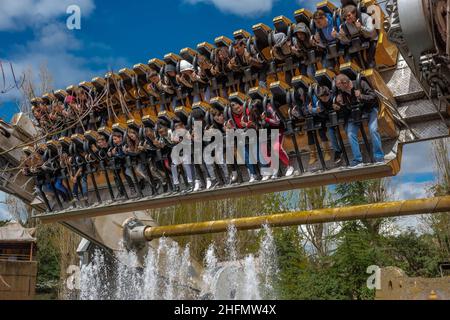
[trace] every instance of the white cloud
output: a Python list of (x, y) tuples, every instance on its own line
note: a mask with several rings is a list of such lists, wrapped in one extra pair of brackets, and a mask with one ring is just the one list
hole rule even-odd
[(5, 30), (21, 30), (30, 27), (40, 26), (46, 23), (50, 20), (57, 18), (66, 14), (67, 7), (71, 5), (77, 5), (80, 7), (82, 16), (88, 16), (95, 9), (94, 0), (13, 0), (0, 0), (1, 4), (0, 17), (0, 31)]
[(278, 0), (185, 0), (186, 3), (190, 4), (194, 4), (203, 3), (210, 4), (216, 6), (220, 10), (226, 13), (229, 13), (241, 16), (257, 15), (261, 15), (268, 12), (272, 11), (273, 4)]
[(432, 186), (433, 182), (431, 181), (429, 182), (414, 182), (402, 183), (396, 184), (392, 186), (392, 195), (394, 200), (409, 200), (426, 198), (428, 195), (428, 189)]
[[(86, 58), (78, 56), (77, 52), (85, 47), (84, 43), (75, 38), (74, 33), (66, 29), (62, 23), (52, 23), (36, 31), (36, 38), (22, 46), (16, 48), (15, 52), (10, 56), (8, 60), (13, 61), (13, 64), (18, 74), (31, 67), (36, 72), (43, 63), (46, 64), (54, 80), (54, 86), (57, 88), (64, 88), (69, 85), (78, 83), (84, 80), (89, 80), (94, 76), (103, 76), (109, 68), (116, 69), (129, 65), (125, 58), (102, 57), (100, 58), (96, 56)], [(90, 67), (93, 65), (100, 66), (97, 68)]]
[[(44, 63), (52, 76), (55, 89), (64, 88), (71, 84), (76, 84), (82, 81), (87, 81), (96, 76), (102, 76), (110, 69), (116, 70), (130, 65), (126, 59), (112, 56), (113, 53), (109, 46), (98, 43), (94, 45), (84, 43), (76, 38), (76, 32), (71, 31), (66, 28), (65, 22), (57, 20), (58, 16), (65, 15), (65, 9), (61, 11), (53, 8), (52, 14), (47, 12), (47, 20), (43, 20), (41, 24), (30, 24), (34, 32), (34, 38), (23, 44), (13, 46), (7, 56), (0, 59), (13, 62), (14, 70), (17, 76), (21, 74), (28, 69), (32, 69), (35, 77), (37, 77), (38, 71)], [(57, 8), (61, 7), (60, 0), (56, 1), (51, 0), (33, 1), (26, 0), (32, 7), (46, 13), (44, 9), (58, 2)], [(61, 1), (65, 4), (82, 4), (82, 10), (89, 12), (95, 7), (93, 0), (84, 0), (76, 1)], [(104, 56), (83, 57), (78, 54), (82, 50), (88, 52), (95, 46), (99, 47), (102, 53), (107, 52)], [(10, 92), (6, 95), (2, 96), (2, 100), (9, 101), (19, 99), (19, 94), (16, 90)], [(10, 9), (9, 20), (22, 20), (24, 16), (20, 16), (17, 9)], [(7, 71), (7, 84), (13, 83), (11, 74)], [(37, 83), (39, 79), (32, 79)], [(5, 14), (1, 12), (0, 17)]]
[(430, 173), (434, 173), (433, 160), (433, 150), (431, 142), (422, 142), (420, 143), (411, 144), (403, 147), (403, 153), (401, 175), (413, 174)]
[(4, 206), (0, 206), (0, 221), (4, 221), (12, 219), (11, 218), (11, 217), (8, 212), (6, 208)]

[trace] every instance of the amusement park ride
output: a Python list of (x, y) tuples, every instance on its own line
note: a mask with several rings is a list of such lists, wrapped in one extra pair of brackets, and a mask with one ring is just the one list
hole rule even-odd
[[(379, 17), (385, 24), (380, 26), (374, 68), (367, 69), (359, 61), (345, 62), (338, 46), (330, 44), (326, 51), (338, 64), (334, 70), (326, 69), (312, 56), (307, 63), (316, 65), (317, 72), (313, 75), (301, 74), (298, 63), (289, 58), (281, 62), (271, 55), (275, 33), (283, 33), (290, 38), (295, 24), (302, 22), (313, 28), (312, 13), (305, 9), (296, 10), (293, 20), (284, 16), (275, 17), (272, 28), (262, 23), (252, 26), (253, 34), (241, 29), (233, 33), (234, 40), (244, 39), (248, 49), (255, 50), (268, 66), (264, 75), (265, 88), (261, 84), (261, 73), (255, 73), (250, 68), (238, 77), (229, 72), (222, 83), (212, 76), (209, 80), (211, 91), (225, 91), (229, 94), (209, 99), (202, 98), (195, 102), (191, 98), (199, 89), (197, 85), (187, 91), (181, 89), (171, 94), (155, 92), (149, 84), (154, 72), (162, 74), (167, 66), (180, 67), (180, 61), (186, 60), (196, 67), (203, 58), (212, 60), (218, 48), (226, 46), (232, 52), (232, 40), (224, 36), (216, 38), (213, 45), (206, 42), (200, 43), (196, 49), (185, 48), (178, 54), (168, 53), (163, 60), (153, 59), (146, 64), (139, 64), (99, 78), (47, 94), (32, 101), (32, 105), (63, 103), (67, 97), (81, 94), (105, 107), (109, 115), (103, 126), (77, 134), (53, 139), (51, 135), (43, 137), (42, 132), (24, 113), (15, 115), (11, 124), (0, 122), (0, 161), (4, 169), (0, 174), (0, 190), (17, 197), (34, 208), (34, 217), (46, 223), (61, 223), (92, 243), (109, 250), (118, 250), (121, 238), (133, 242), (149, 241), (164, 236), (169, 237), (225, 231), (229, 224), (235, 224), (238, 229), (258, 228), (265, 224), (279, 226), (450, 211), (450, 197), (378, 204), (368, 206), (290, 213), (273, 216), (208, 222), (198, 224), (160, 227), (146, 215), (145, 210), (173, 206), (181, 203), (223, 199), (303, 188), (394, 176), (401, 171), (402, 149), (404, 145), (449, 136), (450, 104), (450, 0), (389, 0), (383, 12), (374, 0), (360, 0), (358, 10)], [(169, 123), (176, 117), (186, 122), (192, 111), (201, 108), (206, 114), (212, 107), (227, 111), (231, 100), (248, 104), (255, 99), (275, 102), (277, 112), (286, 128), (284, 145), (296, 170), (296, 175), (266, 181), (248, 182), (244, 172), (239, 183), (218, 188), (187, 193), (153, 193), (135, 198), (116, 199), (117, 179), (106, 168), (102, 158), (91, 157), (92, 164), (88, 164), (89, 198), (84, 206), (65, 205), (57, 196), (47, 200), (45, 194), (37, 192), (35, 182), (20, 171), (24, 152), (29, 156), (39, 148), (50, 158), (57, 156), (62, 150), (90, 149), (90, 145), (101, 135), (109, 138), (112, 132), (133, 128), (138, 131), (153, 128), (160, 118)], [(387, 162), (375, 164), (368, 151), (369, 164), (356, 168), (348, 166), (348, 159), (344, 156), (347, 166), (337, 168), (324, 160), (323, 154), (319, 151), (319, 167), (307, 168), (308, 153), (300, 147), (307, 145), (306, 130), (316, 133), (314, 125), (293, 125), (291, 111), (296, 102), (294, 92), (301, 88), (307, 91), (317, 84), (334, 87), (334, 78), (337, 73), (345, 74), (351, 79), (365, 79), (376, 92), (380, 105), (378, 121)], [(317, 8), (336, 16), (340, 15), (340, 9), (327, 0), (317, 4)], [(354, 37), (348, 49), (359, 56), (366, 48), (360, 39)], [(342, 136), (346, 151), (350, 153), (349, 144), (342, 130)], [(363, 124), (362, 136), (366, 137), (367, 125)], [(343, 124), (336, 122), (334, 126), (338, 128)], [(365, 139), (366, 147), (371, 143)]]

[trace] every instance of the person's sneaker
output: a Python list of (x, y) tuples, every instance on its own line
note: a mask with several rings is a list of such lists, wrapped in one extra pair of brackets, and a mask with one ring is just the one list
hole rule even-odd
[(364, 163), (355, 163), (351, 165), (351, 168), (356, 169), (354, 168), (359, 168), (364, 167)]
[(238, 182), (238, 174), (235, 170), (232, 174), (232, 176), (230, 184), (233, 184)]
[(395, 158), (396, 160), (397, 155), (393, 152), (392, 152), (387, 155), (385, 155), (384, 160), (389, 162), (390, 161), (394, 160)]
[(279, 171), (276, 169), (274, 169), (271, 177), (272, 180), (278, 179), (279, 175)]
[(130, 188), (130, 196), (131, 198), (135, 198), (139, 195), (138, 194), (135, 188)]
[(189, 193), (193, 192), (195, 188), (194, 183), (190, 182), (191, 183), (188, 183), (187, 189), (183, 192), (185, 193)]
[(257, 176), (255, 175), (250, 175), (250, 178), (249, 183), (253, 183), (257, 181)]
[(373, 164), (376, 165), (385, 165), (385, 161), (383, 160), (378, 160)]
[(202, 189), (202, 185), (200, 180), (195, 180), (195, 184), (193, 189), (192, 191), (196, 192), (201, 190)]
[(288, 177), (292, 176), (294, 174), (295, 168), (293, 166), (289, 166), (287, 169), (285, 176)]
[(264, 175), (262, 179), (262, 181), (268, 181), (271, 177), (271, 175)]
[(334, 155), (334, 163), (336, 164), (340, 164), (342, 161), (342, 153), (338, 152), (335, 152)]
[(115, 200), (118, 201), (126, 200), (127, 197), (123, 193), (119, 192), (115, 197)]
[(178, 185), (174, 185), (173, 187), (173, 191), (172, 193), (176, 194), (180, 193), (181, 189), (180, 191), (180, 186)]
[(73, 206), (75, 209), (77, 204), (77, 199), (75, 198), (73, 198), (69, 203), (69, 205)]
[(140, 190), (144, 191), (146, 187), (147, 184), (145, 180), (143, 179), (139, 181), (139, 186)]
[(208, 189), (209, 190), (214, 189), (219, 186), (219, 183), (217, 179), (212, 179), (214, 180), (210, 180), (211, 183)]

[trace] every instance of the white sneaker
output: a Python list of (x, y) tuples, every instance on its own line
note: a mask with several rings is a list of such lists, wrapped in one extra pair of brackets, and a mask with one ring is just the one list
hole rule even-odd
[(200, 180), (197, 180), (195, 181), (194, 192), (200, 191), (198, 190), (201, 190), (202, 186), (201, 187), (201, 182)]
[(352, 169), (361, 168), (365, 166), (365, 164), (363, 163), (359, 163), (359, 164), (351, 166), (350, 166)]
[(387, 155), (385, 155), (384, 160), (389, 162), (390, 161), (394, 160), (395, 158), (396, 160), (397, 155), (393, 152), (391, 152)]
[(207, 178), (206, 187), (207, 191), (208, 190), (211, 188), (212, 184), (212, 182), (210, 178)]
[(233, 171), (232, 174), (231, 182), (232, 184), (237, 182), (238, 180), (238, 173), (235, 171)]
[(271, 179), (273, 180), (278, 179), (278, 172), (279, 174), (278, 170), (274, 169), (273, 172)]
[(262, 181), (267, 181), (272, 177), (269, 175), (265, 175), (264, 177), (263, 175)]
[(250, 175), (250, 178), (249, 183), (253, 183), (257, 181), (257, 176), (255, 175)]
[(295, 170), (293, 166), (289, 166), (287, 169), (287, 171), (285, 175), (287, 177), (289, 177), (293, 175)]

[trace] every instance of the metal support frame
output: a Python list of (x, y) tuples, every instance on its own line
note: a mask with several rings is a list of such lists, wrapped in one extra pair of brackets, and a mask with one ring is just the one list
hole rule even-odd
[(251, 217), (214, 221), (177, 225), (154, 227), (143, 227), (139, 230), (133, 230), (133, 233), (139, 233), (142, 240), (150, 241), (162, 237), (174, 237), (218, 233), (226, 232), (231, 225), (235, 226), (237, 230), (248, 230), (259, 229), (266, 224), (270, 227), (282, 227), (323, 223), (358, 220), (374, 219), (401, 216), (405, 216), (421, 214), (433, 214), (446, 212), (450, 212), (450, 195), (441, 197), (413, 200), (408, 200), (385, 203), (379, 203), (356, 206), (337, 208), (330, 208), (307, 211), (291, 212), (266, 216)]

